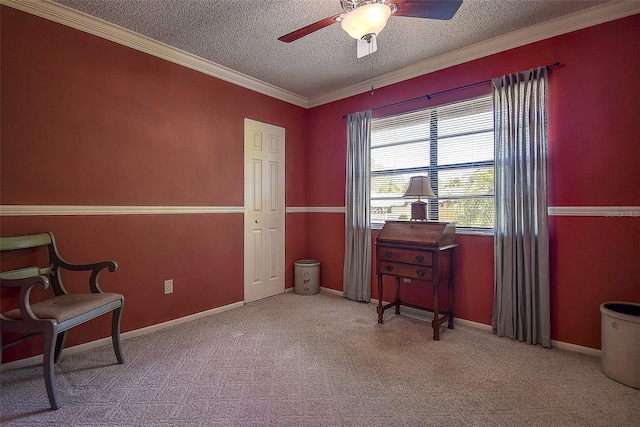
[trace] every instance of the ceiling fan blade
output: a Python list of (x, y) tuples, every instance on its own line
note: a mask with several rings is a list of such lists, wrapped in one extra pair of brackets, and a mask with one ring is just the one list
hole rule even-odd
[(337, 18), (343, 15), (343, 13), (337, 15), (323, 19), (285, 35), (278, 38), (278, 40), (288, 43), (292, 42), (307, 35), (326, 27), (337, 22)]
[(395, 3), (398, 7), (398, 9), (393, 16), (399, 16), (447, 20), (451, 19), (459, 9), (463, 2), (462, 0), (392, 0), (388, 3)]

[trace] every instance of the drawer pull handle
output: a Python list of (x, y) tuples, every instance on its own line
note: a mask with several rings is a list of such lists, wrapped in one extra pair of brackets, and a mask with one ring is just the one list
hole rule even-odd
[(392, 258), (393, 254), (393, 253), (389, 251), (385, 251), (387, 252), (384, 252), (384, 256), (387, 258)]
[(417, 262), (421, 263), (425, 261), (425, 257), (422, 255), (416, 255), (416, 257), (415, 257)]
[(419, 269), (417, 271), (416, 269), (416, 274), (420, 277), (422, 277), (427, 273), (423, 270)]
[(390, 272), (395, 268), (391, 265), (386, 265), (385, 268), (388, 272)]

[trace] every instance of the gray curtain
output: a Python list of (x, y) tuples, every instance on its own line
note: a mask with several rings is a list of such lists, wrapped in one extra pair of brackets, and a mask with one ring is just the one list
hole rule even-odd
[(346, 180), (345, 249), (343, 280), (343, 295), (349, 299), (357, 301), (369, 302), (371, 295), (371, 241), (370, 218), (370, 168), (371, 110), (348, 115)]
[(547, 73), (546, 66), (518, 73), (507, 75), (492, 80), (495, 134), (495, 198), (496, 206), (495, 229), (495, 288), (492, 324), (494, 334), (547, 347), (551, 347), (550, 330), (549, 285), (549, 253), (547, 211)]

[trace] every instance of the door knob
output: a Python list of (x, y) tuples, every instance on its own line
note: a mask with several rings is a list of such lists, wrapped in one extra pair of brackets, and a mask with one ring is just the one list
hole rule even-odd
[(259, 223), (261, 221), (257, 219), (256, 218), (255, 223)]

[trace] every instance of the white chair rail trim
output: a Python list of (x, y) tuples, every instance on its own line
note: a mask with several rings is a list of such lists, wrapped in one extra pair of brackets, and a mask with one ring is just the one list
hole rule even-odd
[(640, 217), (640, 206), (557, 206), (548, 208), (548, 216), (579, 216), (602, 217)]
[[(137, 215), (190, 214), (242, 214), (246, 211), (243, 206), (92, 206), (70, 205), (0, 205), (0, 217), (5, 216), (50, 216), (93, 215)], [(286, 207), (286, 213), (345, 213), (345, 207)]]
[[(54, 216), (77, 215), (139, 215), (194, 214), (242, 214), (246, 211), (243, 206), (91, 206), (69, 205), (0, 205), (0, 216)], [(640, 217), (640, 206), (556, 206), (547, 208), (549, 216), (578, 216), (601, 217)], [(345, 207), (286, 207), (286, 213), (332, 213), (345, 214)]]
[(0, 216), (58, 216), (81, 215), (139, 215), (194, 214), (217, 214), (244, 213), (244, 207), (240, 206), (88, 206), (66, 205), (0, 205)]
[(344, 214), (346, 211), (345, 207), (287, 207), (286, 210), (287, 213), (340, 213)]

